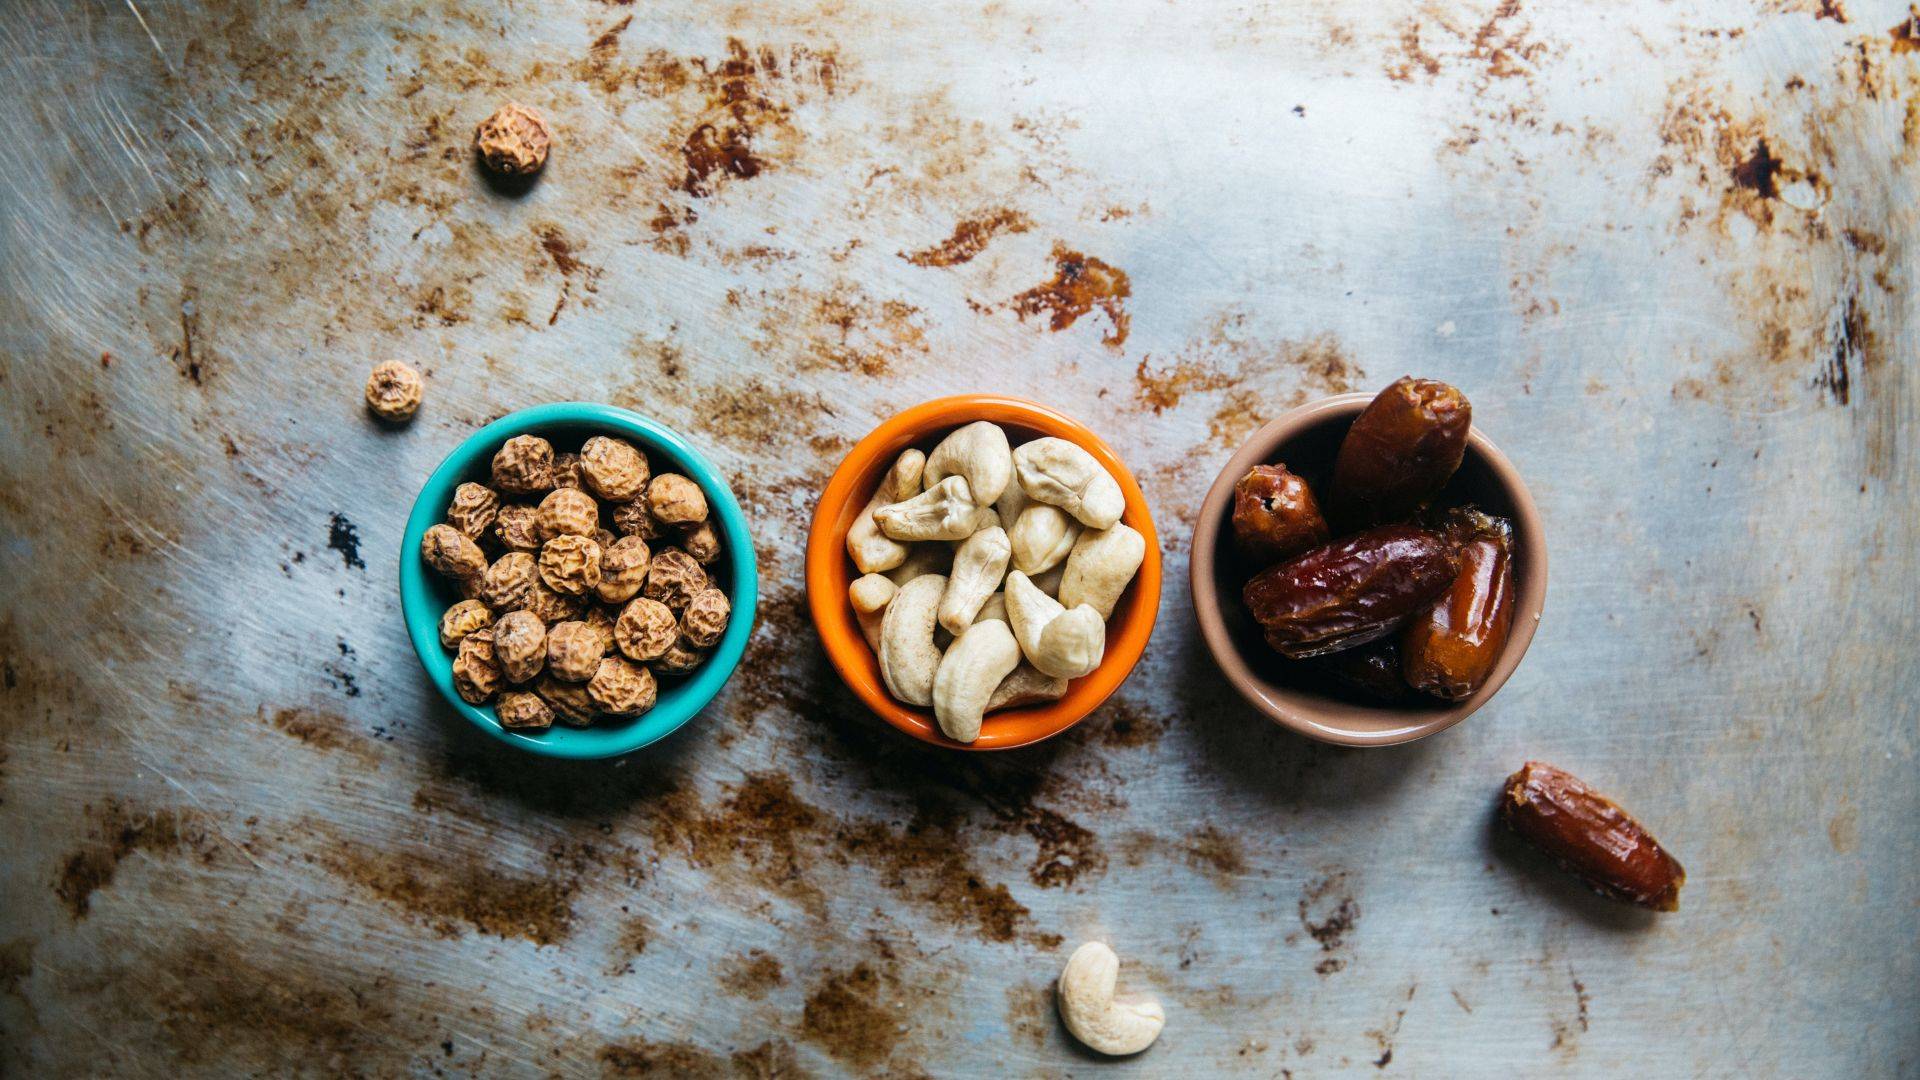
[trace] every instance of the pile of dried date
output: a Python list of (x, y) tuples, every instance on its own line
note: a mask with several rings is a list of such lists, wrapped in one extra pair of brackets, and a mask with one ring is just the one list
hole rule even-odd
[(1407, 377), (1385, 388), (1354, 421), (1341, 444), (1326, 489), (1326, 514), (1308, 483), (1281, 464), (1256, 466), (1237, 482), (1231, 523), (1238, 552), (1258, 572), (1244, 585), (1243, 599), (1271, 647), (1286, 659), (1311, 661), (1313, 672), (1379, 700), (1399, 701), (1415, 690), (1448, 700), (1467, 699), (1484, 684), (1504, 648), (1513, 618), (1512, 531), (1509, 522), (1464, 506), (1440, 510), (1431, 505), (1461, 464), (1471, 424), (1471, 406), (1462, 393), (1445, 383)]
[(477, 706), (493, 702), (501, 726), (521, 730), (547, 729), (556, 720), (583, 728), (600, 716), (637, 716), (654, 707), (660, 678), (697, 668), (727, 627), (731, 603), (705, 570), (721, 556), (721, 545), (700, 486), (680, 473), (652, 474), (645, 453), (621, 438), (594, 435), (573, 452), (557, 452), (545, 438), (521, 434), (505, 441), (491, 461), (491, 484), (463, 483), (455, 491), (444, 522), (426, 530), (421, 553), (427, 564), (456, 583), (463, 598), (441, 617), (440, 640), (452, 652), (455, 685), (463, 699)]

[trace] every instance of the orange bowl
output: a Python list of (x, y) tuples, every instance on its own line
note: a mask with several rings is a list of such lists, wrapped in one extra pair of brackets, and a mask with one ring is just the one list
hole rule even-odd
[[(820, 499), (808, 536), (806, 577), (810, 614), (830, 662), (846, 684), (872, 711), (898, 729), (928, 743), (962, 750), (1002, 750), (1038, 743), (1073, 726), (1101, 704), (1125, 681), (1145, 650), (1157, 616), (1162, 578), (1160, 546), (1142, 490), (1116, 454), (1084, 425), (1033, 401), (997, 395), (976, 394), (942, 398), (915, 406), (882, 423), (852, 449), (830, 479)], [(981, 419), (1002, 425), (1014, 443), (1050, 435), (1071, 441), (1091, 453), (1119, 483), (1127, 501), (1122, 520), (1145, 538), (1146, 550), (1142, 564), (1108, 621), (1105, 657), (1098, 669), (1070, 683), (1067, 694), (1059, 701), (990, 713), (975, 743), (961, 744), (942, 735), (931, 710), (903, 705), (886, 691), (875, 655), (863, 638), (847, 596), (849, 585), (858, 575), (845, 549), (845, 536), (897, 456), (911, 446), (930, 451), (950, 430)]]

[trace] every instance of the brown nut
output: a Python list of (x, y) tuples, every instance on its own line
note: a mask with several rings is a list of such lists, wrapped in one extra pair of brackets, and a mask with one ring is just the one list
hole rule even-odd
[(474, 139), (475, 150), (486, 167), (495, 173), (508, 176), (527, 176), (543, 168), (551, 147), (551, 132), (543, 116), (534, 109), (516, 102), (507, 102), (477, 126)]
[(1343, 529), (1357, 529), (1401, 520), (1421, 509), (1440, 492), (1462, 461), (1471, 428), (1471, 406), (1465, 396), (1449, 384), (1404, 376), (1383, 390), (1352, 423), (1339, 448), (1327, 492), (1330, 517)]
[(600, 601), (610, 604), (622, 604), (634, 597), (645, 583), (652, 558), (645, 541), (636, 536), (623, 536), (602, 552), (600, 568), (600, 580), (594, 591)]
[(428, 528), (423, 536), (421, 548), (422, 557), (433, 570), (456, 579), (472, 578), (488, 571), (485, 555), (473, 540), (451, 525), (437, 524)]
[(508, 681), (516, 684), (528, 681), (540, 672), (546, 660), (546, 626), (528, 610), (517, 610), (508, 613), (495, 623), (493, 630), (493, 644), (495, 659)]
[(653, 674), (646, 668), (619, 657), (607, 657), (601, 660), (586, 687), (593, 702), (608, 714), (629, 716), (641, 714), (652, 708), (657, 698), (657, 687)]
[(582, 491), (565, 488), (557, 488), (545, 495), (538, 508), (540, 534), (543, 541), (566, 535), (592, 538), (599, 527), (599, 506), (591, 496)]
[(590, 696), (584, 683), (569, 683), (556, 679), (549, 673), (542, 676), (534, 686), (535, 692), (549, 705), (558, 721), (574, 727), (589, 727), (599, 710)]
[(579, 455), (583, 477), (589, 490), (610, 502), (624, 503), (634, 499), (646, 488), (650, 475), (650, 470), (645, 454), (626, 440), (607, 436), (596, 436), (584, 442)]
[(543, 492), (553, 488), (553, 448), (546, 439), (530, 435), (519, 435), (508, 439), (492, 459), (493, 487), (503, 492), (519, 495), (529, 495)]
[(703, 492), (695, 482), (680, 474), (667, 473), (655, 476), (647, 488), (647, 501), (655, 518), (670, 525), (691, 525), (704, 521), (708, 514), (708, 505)]
[(722, 550), (720, 540), (711, 520), (706, 520), (682, 533), (680, 546), (697, 562), (703, 565), (709, 565), (719, 558)]
[(502, 546), (511, 551), (537, 552), (542, 542), (540, 535), (539, 513), (536, 507), (518, 504), (504, 505), (498, 511), (494, 527), (494, 535)]
[(668, 547), (653, 555), (642, 595), (662, 602), (676, 611), (683, 609), (693, 596), (707, 587), (708, 581), (705, 571), (685, 552), (677, 548)]
[(364, 396), (367, 408), (380, 419), (392, 423), (402, 423), (412, 418), (421, 403), (424, 387), (421, 377), (410, 365), (397, 361), (385, 361), (374, 367), (365, 385)]
[(1328, 542), (1331, 533), (1308, 483), (1282, 465), (1257, 465), (1236, 483), (1231, 521), (1236, 546), (1254, 568), (1263, 568)]
[(600, 546), (603, 553), (619, 538), (612, 532), (604, 528), (596, 528), (590, 537)]
[(571, 596), (556, 592), (536, 577), (527, 592), (521, 607), (531, 612), (548, 626), (579, 618), (587, 606), (589, 597), (583, 596)]
[(494, 562), (486, 571), (480, 587), (480, 599), (495, 611), (507, 611), (524, 607), (530, 588), (538, 579), (534, 556), (527, 552), (510, 551)]
[(656, 600), (642, 597), (635, 599), (625, 606), (614, 624), (614, 640), (621, 652), (633, 660), (645, 662), (657, 659), (673, 645), (679, 634), (678, 620), (666, 605)]
[(582, 682), (591, 678), (606, 650), (605, 640), (597, 629), (582, 621), (567, 621), (554, 626), (547, 634), (547, 670), (560, 679), (572, 682)]
[(600, 649), (603, 654), (612, 650), (615, 646), (615, 624), (614, 615), (607, 609), (597, 606), (590, 606), (580, 620), (599, 636), (601, 642)]
[(542, 581), (555, 591), (568, 595), (583, 595), (594, 589), (600, 582), (602, 551), (595, 541), (581, 536), (563, 535), (550, 540), (543, 546), (539, 558), (539, 573)]
[(681, 618), (680, 632), (690, 646), (699, 649), (709, 649), (718, 641), (729, 623), (730, 603), (724, 591), (710, 587), (695, 595), (689, 602)]
[(479, 541), (494, 524), (500, 508), (500, 499), (493, 490), (481, 484), (468, 482), (460, 485), (456, 488), (446, 514), (447, 521), (472, 540)]
[(1687, 877), (1681, 864), (1661, 847), (1650, 834), (1621, 807), (1574, 776), (1552, 766), (1529, 761), (1507, 779), (1500, 802), (1500, 816), (1514, 832), (1580, 878), (1598, 894), (1659, 911), (1677, 911), (1679, 891)]
[(654, 666), (662, 672), (675, 673), (687, 671), (699, 665), (704, 658), (704, 653), (694, 649), (683, 639), (676, 639), (654, 662)]
[(456, 649), (460, 641), (471, 633), (491, 626), (494, 621), (493, 615), (486, 606), (477, 600), (465, 599), (449, 607), (442, 617), (439, 629), (439, 635), (443, 646), (450, 650)]
[(552, 467), (554, 486), (558, 489), (585, 490), (579, 455), (572, 452), (561, 452), (555, 454)]
[(620, 534), (635, 536), (651, 541), (664, 535), (665, 527), (654, 518), (645, 500), (637, 499), (626, 503), (613, 505), (610, 514), (611, 524)]
[(491, 700), (504, 684), (504, 675), (496, 661), (491, 628), (470, 633), (462, 639), (452, 665), (452, 673), (456, 689), (464, 701), (474, 705), (481, 705)]
[(503, 693), (496, 706), (496, 717), (503, 728), (518, 730), (543, 730), (552, 726), (554, 713), (548, 704), (534, 692), (516, 690)]

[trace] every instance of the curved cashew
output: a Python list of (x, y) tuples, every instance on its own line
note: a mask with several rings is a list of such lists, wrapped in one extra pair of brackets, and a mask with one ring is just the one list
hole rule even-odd
[(883, 507), (873, 512), (874, 522), (886, 537), (899, 541), (962, 540), (985, 527), (998, 524), (998, 516), (990, 506), (979, 506), (974, 503), (966, 480), (958, 476), (949, 476), (912, 498)]
[(1110, 617), (1119, 598), (1142, 564), (1145, 552), (1145, 540), (1139, 532), (1121, 522), (1105, 530), (1087, 530), (1073, 543), (1057, 597), (1062, 605), (1071, 608), (1083, 603), (1089, 605), (1104, 618)]
[(1021, 511), (1017, 519), (1008, 531), (1013, 553), (1013, 566), (1030, 576), (1049, 570), (1068, 556), (1083, 528), (1060, 507), (1044, 503), (1029, 503)]
[(891, 501), (901, 501), (922, 493), (924, 469), (927, 461), (926, 455), (917, 449), (909, 448), (898, 457), (888, 473), (887, 484), (891, 494)]
[(935, 619), (939, 600), (946, 587), (946, 576), (928, 573), (902, 585), (887, 607), (882, 620), (879, 661), (883, 679), (890, 693), (898, 700), (910, 705), (925, 706), (933, 703), (933, 686), (942, 655), (934, 642)]
[(882, 534), (874, 518), (875, 510), (920, 494), (920, 480), (926, 456), (916, 449), (909, 449), (899, 456), (849, 530), (846, 541), (849, 556), (863, 575), (893, 569), (907, 558), (907, 547)]
[(1057, 996), (1061, 1018), (1071, 1034), (1089, 1048), (1103, 1054), (1118, 1056), (1139, 1053), (1157, 1039), (1165, 1024), (1165, 1014), (1158, 1002), (1149, 998), (1115, 996), (1119, 959), (1110, 947), (1100, 942), (1087, 942), (1074, 951), (1058, 981)]
[(1068, 680), (1043, 674), (1029, 664), (1023, 662), (1001, 682), (987, 702), (985, 711), (991, 713), (1001, 709), (1021, 707), (1047, 701), (1057, 700), (1064, 696), (1068, 688)]
[(1044, 437), (1024, 444), (1012, 453), (1018, 481), (1028, 497), (1036, 501), (1059, 506), (1085, 525), (1098, 529), (1108, 528), (1118, 521), (1125, 509), (1125, 498), (1118, 484), (1090, 453), (1073, 443), (1056, 437)]
[(956, 549), (946, 591), (940, 602), (938, 618), (941, 625), (958, 636), (975, 622), (982, 605), (999, 587), (1005, 575), (1011, 551), (1007, 533), (1000, 527), (994, 526), (977, 531)]
[(1019, 664), (1021, 653), (1011, 631), (1005, 623), (991, 620), (968, 627), (954, 642), (940, 662), (934, 681), (932, 695), (935, 714), (943, 733), (957, 741), (970, 743), (978, 738), (986, 705), (1000, 684)]
[(860, 628), (869, 645), (877, 654), (879, 650), (881, 625), (885, 610), (899, 589), (889, 578), (879, 574), (868, 574), (850, 583), (849, 600)]
[(956, 429), (938, 444), (926, 460), (924, 481), (930, 488), (951, 475), (964, 477), (977, 504), (984, 506), (996, 502), (1013, 479), (1013, 458), (1006, 433), (998, 425), (985, 421), (976, 421)]
[(1097, 668), (1104, 655), (1104, 620), (1089, 606), (1081, 605), (1069, 610), (1039, 590), (1024, 573), (1013, 571), (1006, 578), (1005, 600), (1011, 628), (1027, 660), (1044, 674), (1067, 679), (1079, 678)]
[(943, 542), (930, 542), (910, 545), (907, 557), (899, 566), (883, 573), (897, 586), (903, 586), (909, 581), (927, 574), (945, 574), (952, 564), (953, 552), (950, 544)]

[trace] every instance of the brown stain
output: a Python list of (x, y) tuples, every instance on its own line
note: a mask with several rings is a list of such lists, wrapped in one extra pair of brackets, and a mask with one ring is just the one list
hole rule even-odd
[(1859, 841), (1858, 811), (1849, 805), (1827, 821), (1826, 830), (1832, 851), (1839, 854), (1850, 854), (1858, 849)]
[(1246, 859), (1237, 839), (1209, 823), (1194, 831), (1186, 840), (1184, 848), (1189, 864), (1210, 874), (1218, 884), (1229, 885), (1249, 872)]
[(1102, 335), (1102, 344), (1116, 351), (1123, 347), (1130, 330), (1130, 318), (1124, 304), (1131, 295), (1131, 283), (1125, 272), (1100, 259), (1089, 256), (1056, 242), (1053, 248), (1054, 275), (1049, 280), (1014, 296), (1006, 304), (1024, 322), (1027, 318), (1045, 316), (1050, 330), (1056, 332), (1068, 329), (1079, 319), (1097, 309), (1107, 316), (1111, 329)]
[(1138, 749), (1156, 745), (1165, 734), (1170, 725), (1169, 719), (1155, 714), (1139, 704), (1126, 700), (1110, 700), (1087, 721), (1097, 726), (1102, 744), (1117, 749)]
[(1315, 965), (1316, 974), (1327, 975), (1342, 970), (1348, 962), (1343, 954), (1347, 938), (1359, 921), (1360, 907), (1348, 888), (1345, 871), (1335, 871), (1310, 882), (1305, 886), (1297, 903), (1297, 914), (1302, 927), (1320, 947), (1322, 957)]
[(1880, 343), (1869, 323), (1866, 311), (1858, 296), (1850, 294), (1844, 300), (1829, 332), (1829, 349), (1813, 379), (1813, 384), (1827, 399), (1844, 407), (1851, 403), (1854, 381), (1879, 364), (1881, 357)]
[(52, 890), (76, 922), (88, 916), (92, 894), (112, 883), (121, 862), (136, 852), (167, 856), (185, 849), (197, 851), (204, 862), (214, 859), (214, 846), (198, 814), (170, 809), (139, 810), (117, 799), (108, 799), (96, 809), (90, 805), (86, 812), (91, 821), (88, 842), (70, 852), (63, 860)]
[(1022, 827), (1037, 842), (1038, 850), (1028, 870), (1029, 880), (1041, 888), (1061, 888), (1073, 885), (1084, 875), (1099, 876), (1107, 867), (1107, 859), (1096, 836), (1088, 829), (1053, 810), (1041, 807), (1028, 807), (1022, 817)]
[(757, 295), (761, 312), (757, 345), (762, 356), (799, 373), (830, 371), (875, 377), (893, 374), (902, 363), (929, 355), (926, 321), (919, 307), (897, 298), (875, 296), (853, 280), (836, 279), (819, 286), (809, 281)]
[(479, 854), (460, 857), (437, 851), (417, 850), (404, 853), (373, 848), (356, 840), (331, 840), (315, 854), (316, 861), (328, 871), (406, 912), (442, 938), (458, 937), (463, 926), (500, 938), (521, 938), (542, 946), (566, 940), (574, 927), (573, 901), (579, 890), (578, 874), (557, 866), (544, 876), (529, 876), (505, 870)]
[(1568, 975), (1574, 996), (1575, 1013), (1572, 1017), (1553, 1020), (1551, 1026), (1553, 1037), (1549, 1048), (1569, 1055), (1576, 1051), (1579, 1037), (1590, 1030), (1590, 993), (1569, 965)]
[(343, 751), (377, 767), (379, 756), (376, 748), (354, 730), (350, 722), (338, 714), (321, 710), (305, 708), (280, 708), (267, 718), (263, 709), (260, 715), (269, 726), (306, 745), (324, 751)]
[[(816, 393), (785, 389), (756, 376), (710, 386), (696, 392), (695, 426), (717, 439), (746, 449), (773, 452), (790, 449), (809, 435), (838, 419), (831, 402)], [(616, 397), (616, 401), (632, 398), (643, 401), (649, 391), (635, 387), (638, 392)]]
[(654, 939), (656, 932), (651, 921), (644, 916), (635, 915), (628, 918), (622, 926), (612, 952), (612, 963), (609, 968), (610, 974), (617, 976), (630, 974), (634, 971), (633, 960), (643, 954), (648, 946)]
[(912, 1014), (887, 1007), (900, 999), (897, 981), (877, 970), (872, 964), (863, 962), (845, 970), (829, 971), (808, 994), (804, 1005), (801, 1031), (803, 1037), (843, 1064), (864, 1070), (874, 1068), (887, 1060), (904, 1037), (903, 1027), (911, 1023)]
[[(1253, 430), (1284, 411), (1318, 397), (1351, 391), (1366, 375), (1330, 332), (1302, 339), (1265, 340), (1249, 329), (1247, 312), (1236, 307), (1213, 314), (1202, 331), (1167, 360), (1145, 357), (1135, 369), (1132, 404), (1136, 410), (1160, 414), (1181, 408), (1191, 396), (1213, 400), (1214, 410), (1208, 424), (1210, 436), (1221, 447), (1237, 447)], [(1189, 478), (1178, 477), (1175, 487), (1186, 487)]]
[(760, 949), (754, 949), (723, 961), (719, 966), (719, 985), (730, 995), (750, 1000), (762, 1000), (774, 989), (787, 983), (781, 963), (776, 957)]
[(1897, 55), (1920, 51), (1920, 8), (1910, 7), (1909, 16), (1898, 23), (1888, 31), (1890, 52)]
[(688, 1080), (799, 1080), (809, 1075), (797, 1064), (792, 1046), (781, 1040), (766, 1040), (750, 1048), (739, 1049), (725, 1055), (691, 1043), (630, 1039), (602, 1046), (595, 1054), (603, 1076), (624, 1078), (635, 1077), (659, 1077)]
[(583, 301), (598, 292), (602, 269), (584, 261), (580, 256), (585, 244), (569, 239), (557, 225), (547, 224), (535, 227), (534, 233), (541, 251), (550, 265), (562, 276), (562, 285), (546, 324), (554, 325), (570, 301), (575, 297), (577, 284)]
[(983, 251), (994, 237), (1002, 233), (1013, 234), (1026, 233), (1034, 224), (1026, 214), (1010, 209), (1000, 209), (978, 218), (965, 219), (957, 223), (948, 239), (929, 247), (913, 252), (900, 252), (899, 257), (914, 265), (924, 267), (951, 267), (969, 262)]
[[(775, 165), (775, 156), (764, 144), (797, 143), (802, 136), (792, 123), (793, 109), (812, 88), (832, 97), (839, 79), (839, 60), (834, 54), (800, 46), (783, 55), (769, 46), (750, 48), (737, 38), (728, 40), (727, 55), (718, 61), (696, 59), (689, 69), (690, 79), (704, 95), (707, 103), (678, 147), (686, 169), (678, 187), (693, 198), (711, 197), (728, 181), (752, 179)], [(783, 152), (792, 154), (791, 144)]]

